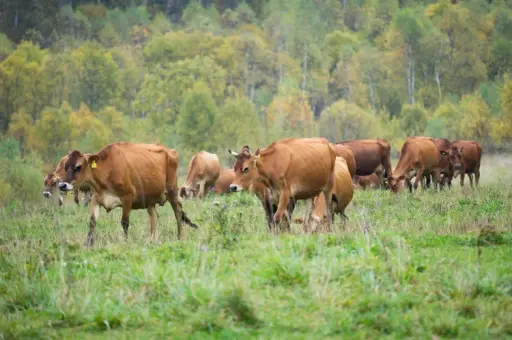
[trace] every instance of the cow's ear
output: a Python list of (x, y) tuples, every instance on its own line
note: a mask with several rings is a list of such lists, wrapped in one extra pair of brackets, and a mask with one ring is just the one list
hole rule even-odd
[(87, 162), (90, 168), (93, 169), (97, 168), (98, 166), (97, 162), (98, 163), (100, 159), (101, 158), (97, 155), (95, 154), (87, 157)]
[(444, 150), (440, 150), (440, 154), (444, 156), (448, 155), (448, 153)]
[(237, 155), (239, 154), (235, 152), (229, 149), (228, 148), (228, 153), (234, 156), (235, 157), (239, 156)]
[(459, 150), (460, 154), (462, 154), (464, 147), (461, 147)]
[(250, 147), (248, 145), (244, 145), (242, 149), (248, 153), (250, 153)]
[(398, 177), (398, 180), (404, 180), (405, 179), (405, 175), (402, 175)]

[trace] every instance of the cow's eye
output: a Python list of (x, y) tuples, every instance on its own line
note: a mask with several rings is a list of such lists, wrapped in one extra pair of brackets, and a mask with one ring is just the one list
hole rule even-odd
[(79, 172), (81, 169), (81, 165), (79, 165), (75, 167), (74, 170), (75, 172)]
[(247, 173), (249, 170), (249, 169), (247, 166), (243, 168), (243, 173)]

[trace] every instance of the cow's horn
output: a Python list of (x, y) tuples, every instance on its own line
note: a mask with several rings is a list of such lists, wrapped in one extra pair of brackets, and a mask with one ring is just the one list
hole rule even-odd
[(238, 156), (238, 153), (235, 152), (229, 149), (228, 148), (228, 152), (232, 155), (236, 157)]

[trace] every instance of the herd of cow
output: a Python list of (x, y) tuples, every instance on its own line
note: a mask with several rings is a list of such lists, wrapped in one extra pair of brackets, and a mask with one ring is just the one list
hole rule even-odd
[(474, 174), (477, 186), (480, 175), (481, 146), (475, 141), (453, 141), (423, 137), (409, 137), (402, 146), (400, 159), (393, 173), (391, 168), (389, 143), (381, 139), (357, 140), (333, 144), (322, 138), (289, 138), (276, 141), (267, 147), (252, 153), (248, 146), (244, 146), (240, 152), (228, 151), (235, 159), (233, 169), (221, 169), (217, 155), (202, 151), (196, 154), (189, 163), (186, 181), (182, 187), (178, 187), (178, 152), (159, 144), (136, 144), (124, 142), (109, 144), (95, 154), (84, 154), (77, 150), (72, 151), (61, 159), (53, 173), (46, 175), (43, 195), (49, 198), (57, 188), (60, 206), (63, 200), (60, 192), (74, 191), (77, 204), (79, 191), (85, 192), (86, 203), (90, 201), (91, 212), (87, 245), (92, 246), (94, 239), (94, 230), (102, 207), (108, 212), (117, 207), (122, 207), (121, 223), (126, 237), (128, 232), (130, 210), (135, 209), (148, 209), (150, 235), (154, 236), (157, 220), (156, 205), (164, 205), (168, 200), (171, 204), (177, 221), (177, 236), (181, 237), (183, 223), (197, 229), (183, 210), (179, 198), (203, 197), (211, 190), (218, 194), (247, 190), (256, 195), (263, 205), (269, 229), (274, 231), (277, 226), (285, 230), (289, 230), (296, 200), (307, 200), (310, 204), (301, 225), (305, 231), (315, 231), (321, 223), (326, 225), (329, 231), (336, 213), (345, 218), (344, 210), (352, 200), (354, 188), (388, 188), (396, 193), (407, 188), (411, 191), (421, 183), (423, 188), (433, 186), (441, 189), (446, 185), (451, 186), (452, 179), (460, 174), (460, 185), (464, 186), (464, 178), (467, 173), (472, 187)]

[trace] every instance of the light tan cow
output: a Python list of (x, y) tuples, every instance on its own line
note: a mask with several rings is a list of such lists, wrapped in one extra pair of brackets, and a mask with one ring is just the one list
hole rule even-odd
[[(334, 184), (332, 194), (332, 198), (333, 212), (340, 215), (344, 219), (346, 218), (345, 211), (346, 208), (352, 200), (354, 191), (352, 183), (352, 179), (345, 159), (337, 156), (334, 171)], [(303, 227), (306, 231), (316, 231), (317, 227), (327, 216), (327, 209), (325, 196), (322, 192), (314, 199), (314, 208), (310, 216), (309, 223), (304, 224)], [(334, 221), (334, 214), (333, 217), (333, 223)]]
[(230, 186), (232, 183), (235, 177), (235, 171), (232, 169), (222, 169), (217, 180), (214, 185), (213, 190), (216, 194), (225, 194), (230, 192)]
[(350, 148), (341, 144), (333, 144), (333, 146), (336, 152), (336, 156), (339, 157), (343, 157), (345, 160), (350, 173), (352, 179), (355, 176), (357, 167), (354, 154)]
[(336, 157), (336, 153), (333, 147), (325, 138), (289, 138), (274, 142), (266, 148), (256, 151), (256, 165), (259, 175), (258, 181), (262, 182), (269, 188), (274, 199), (278, 200), (278, 206), (273, 218), (275, 223), (279, 223), (283, 216), (291, 223), (291, 216), (285, 213), (290, 199), (301, 200), (310, 200), (312, 205), (314, 197), (323, 192), (327, 199), (328, 222), (330, 226), (333, 211), (331, 206), (334, 177), (334, 168)]
[(188, 166), (187, 178), (184, 185), (180, 189), (180, 197), (185, 198), (189, 198), (197, 195), (199, 198), (204, 199), (206, 193), (205, 191), (215, 184), (220, 174), (220, 165), (219, 160), (216, 154), (209, 153), (205, 151), (202, 151), (193, 156)]
[(406, 184), (412, 193), (411, 179), (415, 176), (414, 189), (417, 189), (420, 182), (424, 188), (423, 176), (429, 174), (434, 174), (435, 178), (435, 185), (440, 184), (440, 170), (439, 166), (440, 158), (440, 154), (432, 138), (426, 137), (415, 137), (407, 139), (402, 148), (400, 159), (392, 175), (388, 179), (389, 188), (395, 193), (399, 191), (399, 185), (401, 180), (405, 180)]
[(177, 236), (181, 237), (182, 221), (192, 227), (197, 228), (195, 224), (191, 222), (183, 211), (178, 196), (177, 176), (178, 162), (178, 153), (174, 150), (159, 144), (136, 144), (124, 142), (108, 144), (97, 153), (86, 156), (77, 150), (71, 152), (65, 166), (65, 175), (58, 187), (65, 192), (86, 184), (90, 185), (94, 193), (90, 204), (91, 212), (87, 245), (92, 246), (94, 239), (94, 229), (102, 206), (108, 212), (117, 207), (122, 207), (122, 215), (121, 222), (126, 238), (128, 234), (129, 222), (129, 216), (132, 209), (147, 209), (149, 215), (150, 235), (154, 235), (157, 221), (156, 204), (163, 205), (168, 201), (171, 203), (177, 222), (178, 229)]

